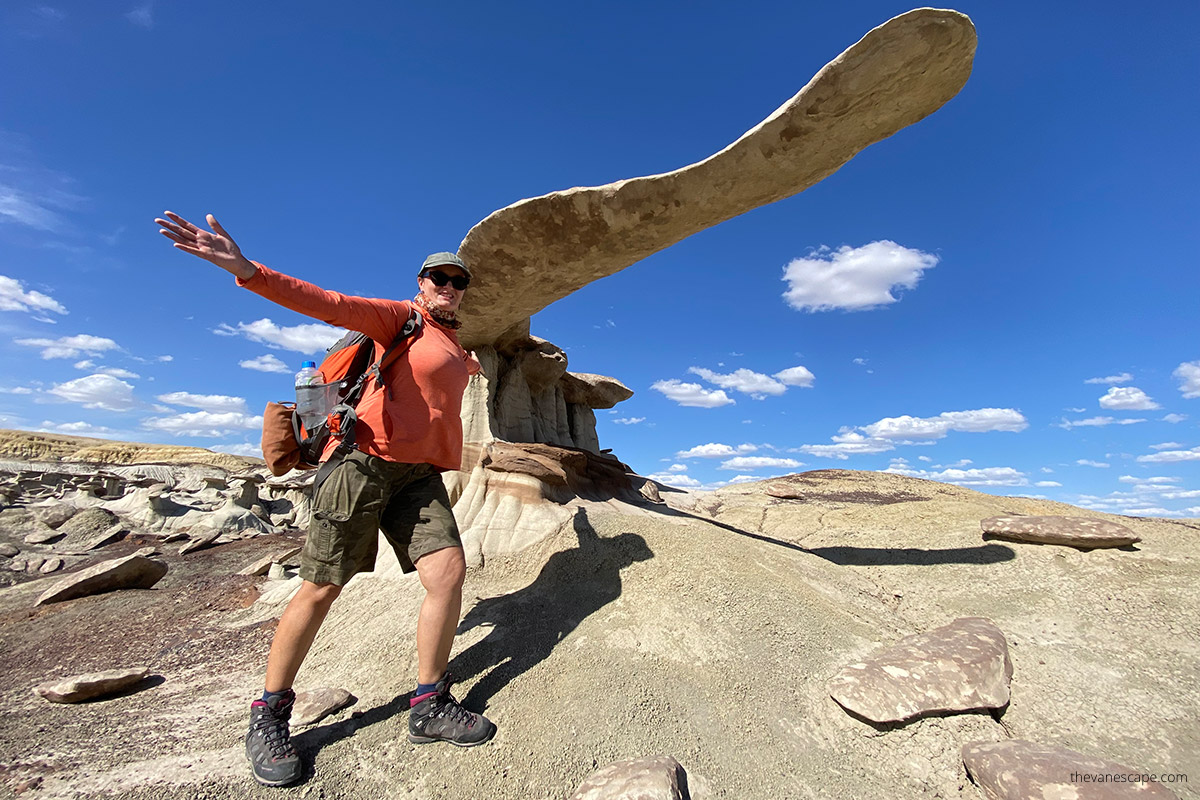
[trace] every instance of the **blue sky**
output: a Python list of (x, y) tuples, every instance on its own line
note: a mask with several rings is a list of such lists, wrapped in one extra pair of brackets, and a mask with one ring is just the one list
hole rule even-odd
[[(195, 219), (214, 212), (250, 257), (332, 289), (364, 295), (411, 297), (416, 266), (427, 252), (455, 248), (470, 226), (497, 208), (550, 191), (672, 170), (717, 152), (797, 92), (818, 69), (870, 29), (910, 7), (890, 2), (686, 4), (445, 3), (421, 9), (391, 3), (325, 4), (11, 2), (0, 8), (0, 395), (0, 426), (254, 451), (262, 405), (290, 395), (290, 376), (330, 335), (236, 287), (224, 273), (171, 249), (151, 221), (167, 208)], [(704, 231), (537, 314), (532, 331), (566, 349), (572, 370), (616, 376), (636, 394), (597, 418), (601, 443), (639, 471), (679, 485), (704, 487), (816, 468), (890, 469), (998, 493), (1041, 496), (1114, 512), (1200, 517), (1200, 244), (1197, 6), (1193, 1), (1156, 4), (962, 2), (980, 34), (974, 71), (962, 93), (934, 115), (863, 152), (816, 188)]]

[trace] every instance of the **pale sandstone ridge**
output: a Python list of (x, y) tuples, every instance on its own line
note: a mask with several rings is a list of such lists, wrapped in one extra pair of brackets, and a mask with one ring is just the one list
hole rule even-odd
[(150, 673), (147, 667), (135, 667), (133, 668), (108, 670), (101, 672), (84, 674), (37, 686), (33, 690), (35, 694), (55, 703), (77, 703), (96, 698), (117, 693), (138, 684)]
[(971, 72), (976, 43), (975, 29), (968, 17), (955, 11), (925, 8), (907, 12), (879, 26), (824, 67), (798, 94), (729, 146), (705, 160), (668, 173), (624, 180), (598, 187), (574, 188), (520, 201), (488, 216), (468, 232), (458, 252), (472, 267), (474, 278), (460, 314), (464, 324), (459, 337), (469, 349), (497, 343), (513, 328), (528, 330), (528, 317), (591, 282), (621, 270), (693, 234), (758, 207), (797, 194), (832, 174), (861, 150), (930, 115), (958, 93)]
[(847, 710), (876, 723), (898, 722), (933, 713), (1002, 708), (1009, 703), (1009, 686), (1013, 669), (1004, 635), (989, 619), (963, 618), (929, 632), (908, 637), (865, 662), (853, 664), (841, 670), (829, 684), (830, 695)]
[(262, 465), (262, 460), (231, 455), (193, 447), (134, 443), (47, 433), (0, 429), (0, 460), (83, 462), (110, 465), (135, 464), (205, 464), (236, 471)]
[(1149, 800), (1173, 800), (1178, 796), (1161, 783), (1128, 781), (1129, 775), (1145, 775), (1152, 770), (1130, 768), (1108, 760), (1092, 757), (1061, 747), (1042, 745), (1018, 739), (997, 742), (974, 742), (963, 747), (963, 760), (970, 775), (988, 800), (1124, 800), (1128, 798), (1145, 798)]
[(981, 521), (981, 527), (985, 536), (991, 536), (1013, 541), (1070, 546), (1085, 549), (1127, 546), (1139, 542), (1140, 538), (1124, 525), (1110, 521), (1081, 517), (1053, 516), (1007, 516), (989, 518)]

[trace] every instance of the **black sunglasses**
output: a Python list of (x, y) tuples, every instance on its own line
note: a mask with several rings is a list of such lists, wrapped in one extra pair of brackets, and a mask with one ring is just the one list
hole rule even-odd
[(425, 271), (421, 276), (427, 278), (433, 282), (436, 287), (443, 287), (448, 283), (452, 285), (455, 290), (461, 291), (466, 289), (470, 282), (470, 278), (464, 275), (458, 275), (452, 276), (440, 271)]

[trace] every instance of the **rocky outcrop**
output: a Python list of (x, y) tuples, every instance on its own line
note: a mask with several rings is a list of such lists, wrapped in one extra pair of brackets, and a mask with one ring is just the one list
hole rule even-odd
[(1081, 517), (1051, 516), (1007, 516), (986, 518), (980, 522), (984, 535), (1013, 541), (1044, 544), (1064, 545), (1084, 549), (1123, 547), (1142, 541), (1128, 527), (1111, 521)]
[(1009, 701), (1009, 684), (1013, 670), (1006, 641), (1000, 630), (987, 618), (962, 618), (929, 632), (908, 637), (865, 662), (853, 664), (841, 670), (829, 684), (830, 695), (842, 706), (855, 714), (877, 723), (899, 722), (928, 714), (1004, 707)]
[(64, 577), (48, 588), (39, 596), (35, 604), (40, 605), (62, 601), (113, 590), (130, 588), (149, 589), (167, 574), (168, 568), (164, 563), (137, 555), (131, 555), (126, 557), (105, 561)]
[(34, 687), (34, 693), (54, 703), (77, 703), (117, 693), (138, 684), (149, 674), (149, 669), (144, 666), (125, 669), (117, 669), (79, 675)]
[(1161, 783), (1136, 780), (1137, 776), (1148, 777), (1148, 770), (1133, 769), (1107, 760), (1092, 757), (1061, 747), (1043, 745), (1017, 739), (997, 742), (974, 742), (963, 747), (962, 758), (970, 777), (980, 786), (988, 800), (1041, 800), (1045, 798), (1070, 798), (1074, 800), (1122, 800), (1126, 798), (1173, 799), (1177, 796)]
[(339, 711), (356, 703), (358, 699), (344, 688), (321, 687), (297, 693), (292, 713), (291, 723), (294, 727), (314, 724)]
[(459, 247), (459, 255), (472, 265), (473, 281), (462, 307), (460, 339), (469, 349), (489, 345), (527, 328), (530, 315), (591, 282), (621, 270), (693, 234), (755, 208), (793, 195), (829, 176), (861, 150), (928, 116), (957, 94), (971, 72), (976, 43), (974, 27), (966, 16), (953, 11), (924, 8), (903, 14), (874, 29), (817, 73), (794, 97), (728, 147), (702, 161), (668, 173), (624, 180), (598, 187), (569, 189), (518, 202), (492, 214), (472, 228)]
[(583, 782), (570, 800), (684, 800), (688, 799), (686, 773), (677, 760), (670, 756), (659, 756), (627, 760), (613, 763), (596, 772)]
[(134, 443), (82, 437), (0, 429), (0, 459), (18, 459), (25, 461), (79, 462), (106, 465), (159, 463), (206, 464), (234, 471), (261, 465), (261, 460), (213, 452), (202, 448)]

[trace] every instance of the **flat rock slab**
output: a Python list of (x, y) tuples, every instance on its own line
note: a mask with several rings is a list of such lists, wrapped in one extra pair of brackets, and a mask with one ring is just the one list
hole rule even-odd
[(1127, 546), (1142, 540), (1129, 529), (1117, 523), (1084, 517), (1048, 516), (1013, 516), (1009, 517), (991, 517), (981, 521), (981, 527), (984, 533), (1008, 540), (1022, 542), (1063, 545), (1086, 549)]
[(213, 544), (220, 535), (220, 530), (212, 530), (190, 539), (178, 550), (180, 555), (184, 555), (209, 546)]
[(1129, 798), (1177, 798), (1163, 783), (1138, 782), (1138, 777), (1146, 777), (1146, 771), (1132, 769), (1110, 761), (1086, 756), (1065, 748), (1041, 745), (1022, 740), (1008, 740), (999, 742), (974, 742), (962, 747), (962, 757), (969, 774), (989, 800), (1040, 800), (1058, 798), (1077, 800), (1123, 800)]
[(252, 563), (236, 574), (243, 576), (259, 576), (267, 573), (273, 563), (286, 564), (287, 560), (293, 558), (301, 552), (302, 546), (296, 546), (278, 553), (265, 556)]
[(686, 785), (686, 773), (676, 759), (670, 756), (657, 756), (615, 762), (599, 770), (584, 781), (570, 800), (682, 800), (685, 796), (683, 789)]
[(356, 703), (358, 699), (344, 688), (321, 687), (296, 694), (291, 721), (296, 726), (315, 724), (328, 716)]
[(169, 571), (165, 563), (135, 554), (121, 558), (101, 562), (78, 572), (67, 574), (39, 596), (35, 605), (40, 605), (67, 600), (113, 590), (133, 588), (149, 589)]
[[(54, 545), (55, 551), (65, 554), (83, 554), (119, 540), (128, 532), (122, 522), (118, 521), (101, 531), (85, 531), (67, 534), (65, 538)], [(56, 532), (61, 533), (61, 528)], [(70, 520), (67, 524), (71, 524)]]
[(833, 699), (850, 712), (878, 723), (899, 722), (928, 714), (1004, 707), (1010, 699), (1009, 685), (1013, 670), (1004, 634), (989, 620), (977, 617), (965, 617), (927, 633), (907, 637), (868, 661), (847, 666), (830, 681), (828, 688)]
[(79, 675), (55, 682), (43, 684), (34, 688), (34, 693), (52, 702), (59, 703), (76, 703), (119, 692), (140, 682), (148, 675), (149, 669), (145, 667), (134, 667)]

